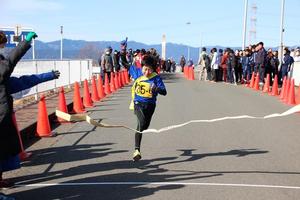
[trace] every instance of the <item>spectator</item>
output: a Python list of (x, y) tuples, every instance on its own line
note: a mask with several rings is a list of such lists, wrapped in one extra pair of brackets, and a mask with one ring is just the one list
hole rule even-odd
[(114, 70), (115, 72), (119, 72), (120, 70), (120, 66), (121, 68), (120, 63), (120, 52), (116, 50), (115, 49), (113, 56), (113, 64)]
[(271, 76), (274, 80), (275, 75), (278, 75), (279, 59), (278, 58), (278, 51), (275, 51), (274, 50), (273, 55), (270, 61), (271, 69)]
[(176, 64), (175, 60), (171, 59), (171, 67), (173, 74), (176, 70)]
[(166, 72), (171, 72), (171, 62), (170, 58), (168, 59), (167, 60), (165, 64), (166, 64)]
[(216, 48), (212, 48), (212, 57), (211, 61), (212, 77), (212, 81), (217, 82), (218, 72), (219, 65), (218, 63), (218, 59), (217, 61), (218, 55), (217, 50)]
[(299, 62), (300, 60), (300, 47), (297, 47), (295, 51), (294, 60), (295, 62)]
[(235, 58), (235, 57), (234, 53), (232, 49), (229, 49), (228, 52), (229, 52), (227, 62), (227, 82), (232, 83), (232, 84), (235, 83), (234, 71), (236, 63)]
[(256, 52), (255, 59), (256, 69), (258, 70), (260, 79), (260, 84), (263, 84), (265, 76), (265, 74), (266, 54), (267, 56), (266, 51), (264, 48), (264, 44), (263, 42), (259, 42), (256, 47), (257, 54)]
[(226, 48), (222, 57), (221, 62), (221, 66), (223, 73), (223, 81), (226, 82), (227, 82), (227, 62), (229, 53), (229, 49), (227, 48)]
[[(20, 144), (18, 136), (18, 132), (14, 124), (12, 116), (13, 114), (13, 101), (12, 97), (9, 92), (9, 83), (10, 77), (15, 67), (18, 62), (25, 54), (31, 47), (30, 43), (33, 38), (37, 37), (36, 33), (30, 32), (26, 37), (24, 41), (19, 42), (16, 48), (11, 51), (7, 57), (0, 55), (0, 103), (0, 130), (2, 130), (0, 136), (0, 188), (9, 187), (14, 184), (2, 179), (2, 173), (5, 171), (10, 170), (7, 165), (9, 163), (13, 163), (17, 166), (11, 166), (16, 169), (20, 163), (18, 155), (21, 151)], [(0, 32), (0, 48), (4, 48), (7, 41), (7, 39), (4, 32)], [(5, 195), (2, 195), (2, 198), (5, 198)]]
[(223, 69), (221, 65), (222, 61), (223, 53), (223, 49), (219, 49), (218, 51), (217, 62), (219, 66), (218, 70), (218, 74), (217, 81), (222, 81), (223, 71)]
[(130, 48), (127, 53), (127, 60), (129, 65), (133, 65), (133, 53), (131, 48)]
[(142, 56), (140, 50), (141, 49), (136, 49), (136, 50), (133, 55), (134, 56), (133, 59), (133, 65), (137, 67), (137, 68), (141, 68)]
[(186, 63), (186, 60), (183, 54), (180, 59), (181, 72), (184, 72), (184, 67)]
[(202, 51), (200, 55), (198, 65), (200, 66), (199, 79), (199, 80), (203, 80), (206, 81), (207, 79), (207, 70), (209, 66), (210, 68), (209, 64), (210, 66), (209, 58), (208, 54), (206, 52), (206, 48), (204, 47), (203, 46)]
[(288, 72), (290, 71), (291, 66), (294, 62), (294, 61), (293, 57), (290, 56), (290, 52), (288, 48), (284, 48), (283, 52), (284, 56), (283, 57), (280, 71), (281, 73), (281, 79), (283, 80), (285, 76), (288, 76)]
[(111, 72), (113, 72), (113, 60), (111, 55), (112, 51), (112, 49), (110, 46), (105, 49), (104, 53), (101, 58), (101, 66), (103, 74), (102, 77), (103, 75), (103, 79), (105, 82), (105, 74), (107, 74), (108, 79), (109, 83), (110, 81)]

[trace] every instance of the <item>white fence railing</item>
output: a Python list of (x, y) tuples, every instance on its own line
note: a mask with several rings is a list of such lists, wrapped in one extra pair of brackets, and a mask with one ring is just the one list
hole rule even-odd
[(44, 73), (53, 70), (59, 70), (61, 74), (59, 79), (57, 79), (43, 83), (29, 89), (20, 92), (13, 95), (15, 99), (16, 99), (31, 95), (35, 95), (41, 92), (44, 92), (62, 86), (68, 86), (72, 84), (76, 81), (80, 82), (85, 79), (89, 80), (92, 75), (93, 71), (92, 66), (92, 60), (27, 60), (21, 60), (17, 65), (12, 75), (12, 76), (19, 77), (23, 75), (27, 75)]

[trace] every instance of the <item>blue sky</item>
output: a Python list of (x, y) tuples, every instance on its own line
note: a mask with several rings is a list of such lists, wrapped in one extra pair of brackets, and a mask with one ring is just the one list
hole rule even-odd
[[(33, 27), (39, 36), (39, 40), (47, 42), (60, 39), (60, 26), (64, 25), (64, 37), (70, 39), (78, 39), (92, 41), (118, 41), (123, 40), (126, 36), (131, 40), (148, 44), (157, 44), (161, 43), (162, 34), (166, 34), (167, 42), (190, 45), (196, 47), (208, 45), (238, 46), (242, 46), (242, 33), (244, 6), (244, 0), (228, 0), (224, 1), (210, 0), (153, 0), (149, 1), (135, 0), (87, 0), (83, 1), (67, 0), (1, 0), (0, 15), (0, 27), (14, 26), (18, 24), (25, 27)], [(250, 17), (254, 15), (251, 10), (251, 5), (255, 2), (257, 7), (256, 40), (251, 42), (265, 41), (266, 46), (276, 46), (279, 44), (280, 10), (281, 0), (248, 0), (249, 4), (247, 30), (247, 37), (246, 44), (249, 44)], [(284, 42), (287, 46), (300, 44), (299, 29), (300, 13), (300, 0), (285, 0), (285, 27)]]

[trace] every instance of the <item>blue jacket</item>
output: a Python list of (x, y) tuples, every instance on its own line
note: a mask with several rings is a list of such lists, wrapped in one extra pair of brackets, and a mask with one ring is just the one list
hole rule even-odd
[(8, 86), (8, 90), (10, 94), (13, 94), (21, 91), (32, 87), (43, 82), (49, 81), (55, 79), (55, 76), (53, 72), (48, 72), (46, 73), (29, 75), (25, 75), (20, 77), (10, 77)]

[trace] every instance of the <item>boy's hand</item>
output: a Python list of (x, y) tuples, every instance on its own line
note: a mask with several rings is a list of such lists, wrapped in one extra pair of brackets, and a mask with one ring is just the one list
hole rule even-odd
[(158, 88), (154, 83), (152, 84), (151, 85), (151, 91), (153, 92), (157, 92)]

